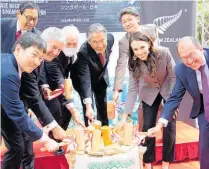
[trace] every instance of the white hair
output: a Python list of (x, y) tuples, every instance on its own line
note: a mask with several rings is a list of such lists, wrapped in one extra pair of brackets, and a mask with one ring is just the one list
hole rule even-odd
[(65, 35), (69, 34), (76, 35), (78, 37), (79, 37), (79, 33), (80, 33), (78, 29), (76, 29), (78, 28), (73, 25), (69, 25), (71, 26), (66, 26), (62, 28), (62, 30)]
[(64, 43), (66, 43), (66, 36), (62, 31), (62, 30), (56, 27), (51, 27), (47, 28), (42, 32), (41, 37), (47, 42), (51, 41), (52, 40), (58, 41)]

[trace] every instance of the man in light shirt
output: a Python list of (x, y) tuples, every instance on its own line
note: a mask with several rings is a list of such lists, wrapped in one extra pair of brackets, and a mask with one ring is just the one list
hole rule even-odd
[(193, 106), (190, 115), (191, 118), (198, 118), (199, 130), (200, 130), (199, 141), (199, 149), (200, 169), (208, 169), (209, 167), (209, 122), (209, 61), (209, 48), (202, 48), (198, 40), (193, 37), (184, 37), (179, 40), (177, 47), (177, 51), (183, 63), (179, 63), (176, 67), (175, 73), (176, 75), (176, 82), (171, 95), (165, 104), (162, 112), (161, 117), (155, 127), (148, 130), (148, 136), (152, 137), (156, 136), (156, 133), (160, 131), (162, 127), (165, 127), (172, 118), (175, 111), (179, 106), (184, 95), (187, 90), (193, 99)]

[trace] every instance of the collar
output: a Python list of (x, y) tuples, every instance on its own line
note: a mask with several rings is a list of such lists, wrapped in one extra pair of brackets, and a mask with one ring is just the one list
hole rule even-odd
[(20, 31), (23, 33), (28, 31), (25, 30), (21, 30), (19, 22), (19, 20), (17, 20), (17, 21), (16, 34), (19, 30)]
[(17, 22), (16, 32), (17, 32), (21, 30), (18, 19)]
[(18, 64), (15, 56), (13, 52), (11, 55), (11, 57), (12, 61), (18, 73), (20, 78), (21, 78), (21, 77), (22, 72)]
[[(142, 29), (140, 25), (136, 31), (137, 32), (142, 32)], [(128, 33), (127, 31), (126, 36), (128, 40), (131, 36), (131, 33)], [(135, 32), (134, 31), (134, 33), (135, 33)]]
[(18, 70), (19, 78), (21, 78), (22, 72), (19, 65), (18, 66)]

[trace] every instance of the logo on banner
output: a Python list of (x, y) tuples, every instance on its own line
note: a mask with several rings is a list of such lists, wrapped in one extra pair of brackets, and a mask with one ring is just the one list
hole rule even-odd
[(129, 0), (128, 4), (127, 5), (131, 4), (132, 6), (136, 0)]
[(159, 17), (155, 19), (154, 19), (153, 23), (157, 26), (158, 33), (163, 34), (164, 34), (164, 32), (180, 18), (182, 14), (182, 8), (177, 14), (169, 16), (165, 16)]

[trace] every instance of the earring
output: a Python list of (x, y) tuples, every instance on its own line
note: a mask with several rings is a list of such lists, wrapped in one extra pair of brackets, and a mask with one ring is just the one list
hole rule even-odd
[(133, 58), (134, 61), (138, 58), (134, 55)]

